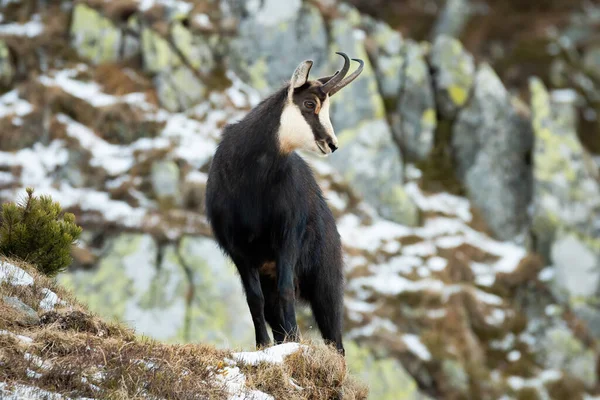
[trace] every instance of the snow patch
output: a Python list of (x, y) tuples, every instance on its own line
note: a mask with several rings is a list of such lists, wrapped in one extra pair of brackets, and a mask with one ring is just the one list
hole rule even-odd
[(431, 354), (426, 346), (421, 342), (420, 337), (414, 334), (405, 334), (400, 337), (407, 346), (408, 350), (418, 357), (424, 361), (430, 361), (432, 358)]
[(42, 288), (42, 293), (44, 297), (40, 302), (39, 306), (42, 310), (47, 311), (55, 310), (54, 309), (55, 307), (60, 301), (59, 297), (52, 291), (46, 288)]
[(307, 348), (306, 347), (297, 343), (283, 343), (263, 350), (252, 352), (245, 352), (233, 353), (233, 358), (238, 361), (245, 363), (245, 364), (256, 365), (261, 362), (282, 363), (285, 357), (299, 350)]
[(7, 262), (0, 261), (0, 282), (6, 282), (11, 285), (16, 286), (29, 286), (33, 284), (34, 280), (32, 276), (28, 273), (22, 269), (14, 265)]
[(43, 22), (39, 21), (39, 15), (36, 20), (34, 15), (34, 19), (27, 22), (23, 24), (15, 23), (8, 23), (0, 24), (0, 35), (15, 36), (23, 36), (31, 38), (35, 37), (39, 35), (43, 32), (44, 28)]

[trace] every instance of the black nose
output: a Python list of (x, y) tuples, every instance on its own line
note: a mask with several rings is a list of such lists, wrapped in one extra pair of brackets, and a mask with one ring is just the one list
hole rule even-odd
[(336, 151), (338, 147), (336, 146), (335, 145), (331, 139), (328, 139), (327, 142), (328, 145), (332, 152), (332, 153)]

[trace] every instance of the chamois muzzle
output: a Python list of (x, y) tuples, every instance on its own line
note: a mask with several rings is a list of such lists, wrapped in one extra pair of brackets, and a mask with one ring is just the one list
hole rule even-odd
[(360, 75), (362, 71), (364, 66), (364, 62), (359, 59), (351, 59), (359, 63), (359, 67), (352, 74), (347, 77), (345, 76), (349, 70), (350, 66), (350, 59), (345, 53), (341, 52), (336, 52), (336, 54), (341, 55), (344, 59), (344, 65), (340, 71), (339, 71), (320, 88), (325, 94), (329, 94), (330, 97), (349, 84), (353, 81)]

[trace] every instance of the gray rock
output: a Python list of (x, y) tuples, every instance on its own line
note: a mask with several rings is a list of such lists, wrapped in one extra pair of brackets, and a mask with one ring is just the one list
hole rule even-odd
[(469, 0), (447, 0), (443, 9), (435, 23), (432, 33), (432, 41), (442, 35), (446, 35), (454, 37), (459, 37), (472, 14), (472, 9)]
[(340, 150), (329, 157), (329, 161), (351, 184), (354, 190), (378, 211), (382, 217), (408, 225), (413, 225), (417, 223), (419, 214), (416, 206), (405, 192), (402, 185), (402, 170), (401, 157), (398, 150), (393, 141), (389, 127), (384, 119), (363, 122), (352, 130), (348, 129), (339, 134)]
[(0, 40), (0, 87), (8, 87), (12, 80), (14, 76), (15, 72), (14, 66), (12, 64), (8, 47), (4, 42)]
[(404, 50), (404, 42), (400, 33), (394, 30), (385, 23), (375, 20), (370, 17), (363, 17), (363, 21), (367, 28), (367, 33), (369, 41), (367, 48), (370, 60), (374, 60), (375, 73), (379, 87), (379, 92), (388, 105), (395, 105), (400, 91), (404, 60), (403, 54)]
[(172, 161), (160, 161), (153, 163), (151, 170), (151, 180), (154, 192), (159, 201), (167, 202), (180, 205), (182, 201), (180, 187), (180, 176), (179, 169), (176, 163)]
[(528, 121), (517, 113), (508, 93), (495, 73), (489, 66), (484, 64), (479, 69), (476, 75), (473, 96), (467, 106), (459, 112), (452, 131), (452, 146), (455, 157), (458, 177), (462, 180), (473, 203), (482, 213), (495, 236), (504, 240), (513, 239), (523, 232), (528, 222), (527, 208), (531, 197), (531, 170), (526, 161), (526, 155), (532, 148), (532, 133)]
[(534, 209), (532, 229), (536, 237), (538, 245), (537, 251), (549, 258), (552, 243), (560, 239), (563, 235), (568, 236), (572, 233), (583, 243), (597, 255), (600, 253), (600, 185), (597, 180), (598, 168), (580, 142), (573, 125), (566, 122), (563, 114), (554, 114), (549, 94), (541, 81), (535, 77), (530, 83), (532, 110), (532, 121), (536, 139), (533, 154), (534, 192)]
[(29, 326), (32, 325), (39, 325), (40, 320), (36, 311), (24, 303), (19, 299), (15, 297), (9, 296), (3, 296), (2, 301), (7, 305), (13, 308), (19, 312), (19, 315), (16, 321), (17, 322), (23, 325)]
[(467, 103), (473, 84), (475, 72), (475, 67), (473, 58), (470, 54), (466, 52), (461, 43), (456, 39), (443, 35), (441, 35), (436, 38), (431, 51), (430, 63), (434, 70), (435, 88), (436, 92), (435, 95), (438, 108), (442, 118), (449, 119), (453, 119), (459, 109)]
[[(339, 17), (330, 22), (330, 32), (332, 40), (328, 53), (330, 65), (324, 74), (331, 74), (341, 67), (341, 57), (334, 52), (341, 51), (346, 53), (352, 58), (358, 58), (363, 60), (365, 64), (362, 74), (351, 84), (339, 92), (332, 98), (331, 115), (332, 124), (337, 131), (348, 129), (354, 129), (363, 121), (385, 118), (385, 110), (383, 100), (379, 92), (374, 70), (371, 64), (365, 48), (365, 32), (358, 29), (361, 19), (359, 12), (354, 8), (342, 3), (338, 8)], [(357, 64), (353, 62), (350, 71), (353, 71)]]
[(541, 343), (541, 347), (537, 353), (537, 357), (547, 368), (556, 369), (561, 369), (582, 380), (587, 387), (591, 388), (595, 386), (598, 380), (596, 372), (596, 358), (593, 350), (586, 348), (584, 344), (566, 327), (555, 327), (547, 331), (544, 338)]
[[(211, 47), (206, 37), (199, 35), (194, 35), (180, 22), (174, 22), (171, 26), (170, 34), (172, 38), (172, 44), (158, 33), (146, 26), (142, 31), (142, 51), (145, 70), (155, 74), (154, 80), (161, 105), (171, 111), (182, 111), (192, 106), (205, 97), (207, 90), (205, 85), (198, 74), (208, 75), (214, 66), (214, 61)], [(193, 69), (199, 73), (194, 73)]]
[(552, 244), (551, 251), (551, 261), (555, 268), (555, 284), (558, 288), (567, 292), (570, 296), (577, 297), (588, 297), (596, 295), (600, 286), (600, 258), (589, 247), (573, 234), (560, 237)]
[(162, 250), (159, 257), (159, 248), (151, 236), (144, 234), (120, 234), (110, 239), (95, 270), (80, 270), (70, 273), (61, 274), (59, 278), (62, 284), (74, 291), (78, 298), (92, 310), (106, 318), (115, 318), (125, 322), (135, 328), (137, 332), (162, 340), (180, 340), (184, 337), (186, 306), (185, 298), (186, 286), (185, 272), (177, 262), (173, 246)]
[(189, 336), (188, 340), (211, 343), (221, 347), (229, 348), (233, 346), (254, 346), (254, 329), (240, 279), (235, 267), (229, 259), (225, 256), (212, 238), (187, 236), (180, 241), (179, 253), (193, 287), (191, 306), (187, 317), (190, 325)]
[[(285, 7), (276, 6), (272, 1), (263, 3), (262, 8), (257, 8), (253, 13), (249, 13), (240, 23), (237, 37), (230, 42), (230, 67), (245, 81), (264, 95), (281, 86), (288, 80), (299, 63), (305, 59), (311, 59), (315, 62), (310, 77), (316, 77), (326, 69), (328, 57), (327, 40), (327, 34), (323, 18), (316, 7), (305, 3), (296, 11), (297, 2), (295, 1)], [(279, 11), (272, 16), (268, 15), (267, 11), (274, 6)], [(336, 70), (325, 72), (331, 75)]]
[[(139, 41), (134, 37), (125, 33), (97, 11), (83, 3), (78, 3), (74, 8), (70, 30), (71, 40), (71, 44), (78, 54), (96, 64), (107, 62), (113, 62), (123, 58), (129, 57), (139, 52)], [(133, 19), (128, 22), (131, 28), (137, 26), (135, 20)]]
[(428, 65), (425, 60), (425, 48), (410, 40), (406, 42), (400, 92), (395, 112), (392, 116), (392, 129), (395, 137), (402, 149), (403, 155), (409, 160), (415, 161), (427, 159), (434, 145), (435, 130), (437, 125), (437, 116), (432, 83)]

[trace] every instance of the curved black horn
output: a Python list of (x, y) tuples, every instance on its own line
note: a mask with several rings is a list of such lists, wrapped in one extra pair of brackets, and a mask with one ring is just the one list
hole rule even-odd
[(352, 60), (357, 62), (360, 64), (358, 68), (350, 75), (344, 79), (338, 84), (329, 91), (329, 96), (331, 97), (332, 96), (344, 87), (351, 83), (354, 80), (360, 75), (362, 71), (364, 66), (364, 62), (362, 60), (358, 59), (352, 59)]
[(324, 93), (328, 93), (332, 89), (344, 78), (348, 71), (350, 66), (350, 59), (345, 53), (341, 52), (336, 52), (336, 54), (341, 55), (344, 59), (344, 65), (341, 70), (337, 73), (328, 81), (320, 88)]

